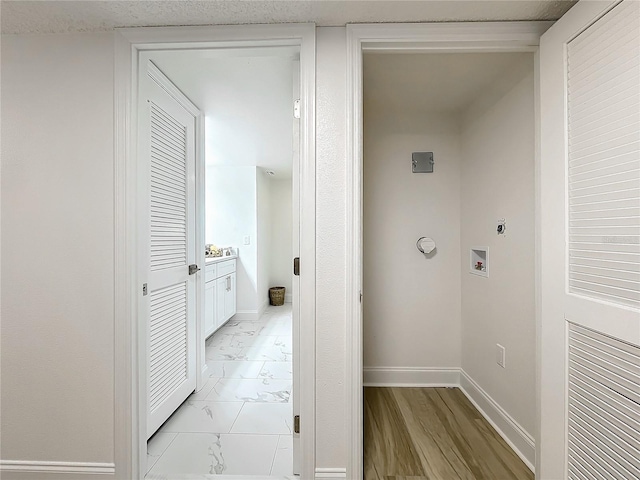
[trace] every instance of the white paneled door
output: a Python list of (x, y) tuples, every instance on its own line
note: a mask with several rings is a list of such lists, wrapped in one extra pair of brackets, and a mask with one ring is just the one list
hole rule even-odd
[(195, 195), (196, 115), (185, 107), (188, 101), (152, 63), (148, 62), (141, 70), (140, 81), (139, 137), (141, 151), (139, 155), (141, 188), (145, 195), (141, 196), (140, 217), (147, 220), (141, 227), (141, 238), (146, 239), (141, 256), (147, 276), (141, 311), (146, 319), (147, 359), (147, 390), (148, 400), (147, 437), (148, 439), (196, 388), (196, 275), (190, 273), (189, 265), (196, 262), (195, 241)]
[(542, 331), (541, 371), (542, 465), (541, 478), (563, 477), (572, 480), (591, 478), (640, 479), (640, 440), (637, 430), (640, 420), (640, 278), (640, 1), (625, 0), (621, 2), (580, 2), (542, 37), (540, 59), (541, 88), (542, 258)]

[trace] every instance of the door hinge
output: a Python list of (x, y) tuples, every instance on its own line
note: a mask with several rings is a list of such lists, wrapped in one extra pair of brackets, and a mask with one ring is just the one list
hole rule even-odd
[(294, 418), (294, 433), (299, 434), (300, 432), (300, 417), (299, 415), (295, 415)]
[(361, 291), (359, 294), (359, 298), (361, 304), (362, 303), (363, 295)]
[(295, 257), (294, 259), (293, 270), (294, 275), (299, 276), (300, 274), (300, 259), (299, 257)]
[(197, 264), (192, 264), (188, 266), (188, 269), (189, 275), (193, 275), (199, 271), (200, 271), (200, 269)]
[(301, 112), (300, 99), (298, 99), (294, 101), (294, 108), (293, 112), (294, 114), (294, 118), (299, 119), (301, 118)]
[(147, 283), (144, 283), (142, 286), (142, 292), (143, 296), (146, 296), (148, 293), (148, 287)]

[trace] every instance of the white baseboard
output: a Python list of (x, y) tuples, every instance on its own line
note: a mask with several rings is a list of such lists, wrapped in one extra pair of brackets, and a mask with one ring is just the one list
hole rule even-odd
[(235, 315), (229, 321), (257, 321), (261, 315), (258, 310), (244, 310), (240, 311), (237, 311)]
[(0, 472), (32, 473), (55, 474), (80, 474), (103, 475), (115, 475), (115, 463), (109, 463), (70, 462), (48, 461), (33, 461), (11, 460), (0, 460)]
[(371, 387), (379, 386), (380, 387), (456, 387), (460, 385), (460, 368), (441, 368), (398, 367), (364, 367), (363, 372), (363, 380), (364, 386)]
[(269, 301), (265, 300), (259, 307), (257, 310), (238, 310), (235, 315), (230, 319), (233, 321), (258, 321), (264, 313), (269, 305)]
[(535, 470), (535, 439), (521, 426), (485, 391), (462, 369), (460, 372), (460, 389), (489, 422), (533, 473)]
[(315, 480), (331, 478), (346, 478), (346, 468), (315, 468)]

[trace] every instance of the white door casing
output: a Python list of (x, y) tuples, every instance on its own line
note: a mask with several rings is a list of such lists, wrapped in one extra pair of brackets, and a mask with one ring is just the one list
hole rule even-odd
[(196, 262), (195, 239), (195, 192), (196, 118), (199, 113), (186, 110), (182, 104), (188, 102), (151, 61), (140, 63), (139, 130), (139, 145), (140, 219), (140, 253), (141, 272), (147, 272), (147, 288), (140, 303), (141, 318), (146, 318), (147, 360), (147, 439), (171, 415), (196, 387), (196, 277), (189, 274), (189, 265)]
[[(362, 56), (364, 51), (381, 51), (402, 53), (469, 52), (533, 52), (537, 62), (538, 45), (543, 32), (549, 28), (552, 22), (480, 22), (476, 23), (406, 24), (347, 25), (347, 118), (348, 122), (347, 147), (348, 168), (347, 173), (347, 273), (347, 294), (346, 317), (347, 359), (348, 443), (350, 450), (347, 468), (347, 478), (363, 478), (363, 413), (362, 344), (362, 308), (360, 295), (362, 288), (362, 189), (363, 165), (362, 140), (363, 136), (362, 87)], [(540, 289), (539, 277), (536, 277), (536, 292)], [(538, 251), (536, 261), (540, 261)], [(538, 156), (535, 165), (539, 166)]]
[[(294, 418), (300, 414), (300, 401), (299, 397), (300, 379), (300, 370), (299, 365), (296, 361), (300, 354), (300, 284), (299, 276), (293, 275), (293, 259), (291, 259), (292, 285), (292, 353), (293, 357), (292, 368), (292, 402)], [(293, 181), (292, 186), (292, 236), (292, 254), (294, 258), (300, 256), (300, 218), (302, 210), (300, 202), (300, 183)], [(293, 104), (292, 107), (292, 123), (293, 133), (292, 156), (292, 178), (299, 178), (300, 174), (300, 120), (293, 115)], [(293, 432), (293, 473), (297, 475), (301, 474), (301, 455), (300, 434)], [(300, 62), (295, 62), (293, 70), (293, 102), (300, 98)]]
[[(540, 479), (580, 478), (571, 464), (577, 455), (583, 455), (578, 468), (621, 468), (623, 461), (600, 462), (599, 433), (576, 427), (574, 415), (586, 417), (599, 408), (611, 409), (615, 420), (616, 410), (606, 403), (598, 405), (582, 398), (575, 404), (576, 384), (595, 390), (609, 368), (624, 373), (615, 357), (603, 352), (616, 351), (631, 359), (625, 351), (640, 345), (640, 281), (640, 129), (640, 82), (639, 57), (640, 10), (637, 2), (594, 1), (579, 3), (542, 36), (540, 52), (540, 125), (541, 171), (540, 181), (541, 269), (541, 322), (539, 330), (539, 424), (537, 470)], [(615, 397), (616, 385), (606, 388), (608, 401)], [(576, 411), (576, 405), (590, 405), (587, 409)], [(597, 425), (593, 418), (582, 425)], [(640, 368), (626, 363), (631, 370)], [(598, 463), (588, 465), (592, 457)]]
[[(115, 299), (116, 320), (115, 325), (116, 374), (115, 383), (115, 454), (116, 474), (117, 478), (143, 478), (145, 473), (146, 439), (146, 356), (145, 326), (138, 323), (142, 282), (147, 279), (141, 274), (140, 255), (136, 242), (139, 235), (137, 229), (140, 206), (135, 204), (142, 187), (138, 182), (137, 121), (139, 66), (150, 52), (171, 49), (295, 46), (300, 47), (300, 158), (298, 175), (300, 224), (300, 255), (303, 266), (299, 282), (299, 338), (298, 359), (301, 373), (297, 395), (301, 417), (300, 453), (301, 477), (313, 479), (315, 467), (315, 84), (315, 26), (311, 24), (288, 24), (284, 25), (261, 25), (119, 29), (115, 34), (116, 49), (115, 62), (115, 150), (116, 154), (115, 215), (116, 230), (115, 273), (116, 280)], [(198, 163), (198, 204), (204, 204), (204, 164)], [(198, 262), (204, 264), (204, 230), (198, 233), (196, 253)], [(198, 290), (204, 298), (204, 275), (199, 273), (194, 277), (200, 277)], [(204, 223), (204, 212), (200, 210), (196, 230)], [(199, 131), (203, 128), (202, 117), (198, 117)], [(198, 348), (203, 361), (205, 351)], [(196, 146), (202, 154), (201, 142)]]

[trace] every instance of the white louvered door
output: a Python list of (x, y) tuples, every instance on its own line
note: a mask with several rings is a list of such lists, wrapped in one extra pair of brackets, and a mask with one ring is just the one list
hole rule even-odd
[(195, 116), (184, 108), (175, 98), (177, 89), (168, 89), (169, 80), (149, 61), (145, 74), (140, 77), (141, 87), (140, 129), (142, 170), (146, 194), (141, 208), (147, 221), (144, 235), (146, 250), (142, 256), (148, 276), (148, 294), (143, 309), (147, 319), (147, 390), (148, 398), (147, 439), (151, 436), (196, 388), (196, 275), (189, 275), (189, 265), (195, 262)]
[[(542, 158), (542, 168), (554, 169), (563, 162), (564, 178), (546, 183), (561, 187), (565, 205), (563, 227), (552, 240), (543, 241), (543, 248), (553, 248), (562, 253), (564, 271), (557, 269), (565, 281), (557, 284), (558, 294), (543, 284), (542, 352), (552, 352), (551, 345), (563, 351), (549, 354), (564, 365), (565, 402), (563, 416), (565, 421), (564, 468), (568, 480), (617, 479), (640, 479), (640, 290), (640, 1), (625, 0), (620, 2), (581, 2), (545, 35), (541, 44), (541, 126), (542, 154), (557, 158)], [(545, 427), (545, 406), (553, 403), (545, 398), (545, 377), (557, 385), (562, 377), (547, 371), (554, 366), (542, 357), (543, 432), (556, 427)], [(551, 318), (544, 312), (553, 312), (551, 305), (557, 299), (565, 318)], [(562, 338), (552, 341), (544, 329), (562, 334)], [(541, 213), (551, 219), (555, 214)]]

